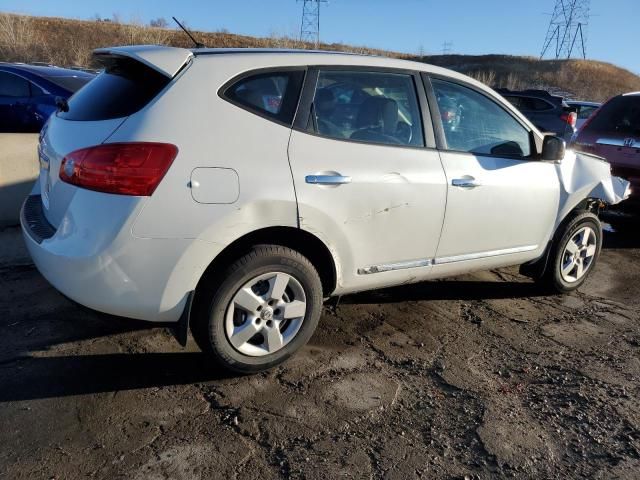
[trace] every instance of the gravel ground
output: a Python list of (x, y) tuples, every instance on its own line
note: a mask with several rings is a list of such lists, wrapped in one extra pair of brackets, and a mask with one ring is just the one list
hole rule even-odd
[(615, 233), (607, 233), (601, 261), (581, 291), (567, 296), (546, 296), (513, 268), (345, 297), (338, 306), (327, 306), (318, 330), (309, 345), (286, 364), (268, 373), (246, 377), (232, 377), (210, 366), (191, 341), (184, 351), (166, 330), (86, 311), (64, 299), (29, 265), (0, 266), (0, 479), (103, 478), (113, 479), (278, 478), (569, 478), (640, 479), (640, 285), (640, 242), (636, 220), (626, 220)]

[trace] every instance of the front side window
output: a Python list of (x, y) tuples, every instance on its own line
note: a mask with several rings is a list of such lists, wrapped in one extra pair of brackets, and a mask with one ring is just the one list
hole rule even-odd
[(294, 71), (259, 73), (241, 79), (225, 90), (224, 95), (230, 100), (256, 113), (269, 117), (287, 124), (292, 124), (304, 75), (302, 70)]
[(317, 134), (331, 138), (401, 146), (424, 146), (423, 130), (413, 77), (407, 74), (355, 71), (320, 71), (312, 106), (309, 130)]
[(28, 81), (16, 75), (5, 72), (0, 72), (0, 96), (9, 97), (30, 97), (29, 83)]
[(433, 79), (432, 84), (436, 96), (448, 149), (482, 155), (490, 155), (516, 157), (529, 157), (531, 153), (531, 143), (529, 131), (497, 103), (472, 89), (450, 82)]

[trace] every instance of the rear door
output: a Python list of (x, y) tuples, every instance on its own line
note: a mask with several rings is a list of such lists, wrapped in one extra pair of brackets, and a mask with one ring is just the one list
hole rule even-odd
[(504, 263), (505, 259), (525, 257), (545, 246), (555, 221), (559, 199), (559, 184), (554, 163), (536, 160), (537, 155), (531, 131), (496, 100), (469, 85), (465, 85), (443, 78), (427, 79), (427, 86), (432, 85), (433, 104), (437, 105), (439, 115), (436, 117), (437, 131), (441, 133), (441, 156), (448, 183), (447, 209), (435, 265), (478, 260), (485, 261), (487, 267)]
[(340, 259), (339, 290), (343, 290), (395, 283), (401, 278), (410, 280), (423, 277), (430, 269), (441, 231), (446, 199), (446, 181), (435, 144), (423, 88), (418, 76), (411, 72), (353, 68), (327, 67), (309, 71), (289, 147), (289, 155), (299, 208), (300, 227), (321, 237), (334, 251)]

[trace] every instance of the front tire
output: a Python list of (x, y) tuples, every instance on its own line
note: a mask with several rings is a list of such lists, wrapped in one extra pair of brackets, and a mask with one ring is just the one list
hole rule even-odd
[(581, 286), (595, 266), (602, 247), (602, 226), (597, 216), (590, 212), (582, 212), (577, 214), (567, 222), (564, 228), (558, 232), (552, 245), (549, 259), (543, 280), (546, 285), (558, 293), (565, 293), (575, 290)]
[(294, 250), (282, 246), (262, 245), (257, 246), (229, 266), (214, 280), (207, 281), (199, 290), (201, 308), (192, 322), (192, 331), (195, 341), (203, 351), (212, 355), (219, 364), (228, 369), (240, 373), (254, 373), (271, 368), (283, 362), (308, 342), (315, 330), (322, 310), (322, 284), (317, 272), (309, 260)]

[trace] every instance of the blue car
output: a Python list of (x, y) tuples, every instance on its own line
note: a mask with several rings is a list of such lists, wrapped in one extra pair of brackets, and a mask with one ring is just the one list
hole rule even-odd
[(39, 132), (50, 115), (57, 110), (56, 97), (66, 99), (96, 76), (88, 72), (49, 66), (41, 66), (22, 64), (0, 63), (0, 132), (18, 132), (22, 133)]

